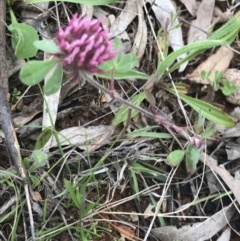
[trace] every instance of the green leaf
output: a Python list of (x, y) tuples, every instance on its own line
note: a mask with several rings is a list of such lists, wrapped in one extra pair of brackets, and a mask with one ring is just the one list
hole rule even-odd
[(210, 39), (220, 39), (229, 43), (231, 43), (235, 38), (238, 33), (239, 33), (240, 29), (240, 11), (238, 11), (234, 16), (229, 19), (229, 21), (222, 26), (220, 28), (213, 32), (209, 38)]
[(222, 90), (222, 93), (226, 96), (228, 96), (236, 92), (237, 90), (237, 89), (236, 85), (232, 84), (230, 81), (226, 80), (223, 81), (223, 86), (224, 86)]
[(12, 34), (11, 40), (12, 42), (12, 46), (15, 50), (15, 55), (19, 58), (30, 58), (36, 55), (36, 54), (38, 50), (33, 44), (33, 42), (39, 39), (38, 35), (36, 31), (32, 26), (22, 23), (13, 23), (7, 27)]
[(112, 77), (112, 75), (114, 76), (114, 79), (133, 79), (137, 78), (142, 79), (147, 79), (150, 77), (146, 74), (138, 71), (132, 70), (130, 70), (124, 73), (120, 72), (116, 70), (115, 70), (113, 74), (112, 74), (112, 72), (111, 71), (106, 73), (101, 74), (95, 73), (93, 74), (95, 75), (102, 78), (111, 79)]
[[(113, 70), (114, 68), (113, 60), (109, 60), (102, 63), (102, 64), (97, 67), (100, 68), (100, 69), (106, 71), (104, 72), (109, 72)], [(96, 73), (95, 75), (97, 75)]]
[[(207, 119), (218, 125), (228, 127), (234, 127), (236, 124), (235, 120), (224, 112), (218, 108), (212, 105), (201, 100), (196, 99), (179, 93), (179, 97), (190, 106), (197, 112), (199, 113), (201, 110), (201, 115), (205, 117)], [(169, 89), (167, 90), (176, 95), (175, 92), (175, 91)]]
[(205, 118), (201, 113), (201, 109), (198, 114), (198, 118), (197, 122), (194, 126), (194, 129), (197, 134), (200, 134), (202, 132), (205, 120)]
[(73, 202), (78, 209), (80, 208), (80, 203), (79, 203), (75, 192), (75, 188), (73, 186), (68, 180), (64, 179), (64, 184), (68, 191)]
[[(136, 172), (131, 168), (129, 168), (129, 171), (130, 183), (132, 187), (132, 188), (137, 195), (139, 192), (138, 180), (137, 179)], [(138, 194), (137, 197), (138, 201), (140, 201), (140, 197)]]
[(30, 61), (25, 64), (21, 69), (19, 77), (22, 82), (27, 85), (35, 85), (42, 81), (51, 69), (57, 64), (56, 60), (48, 60), (44, 61)]
[(50, 72), (51, 76), (48, 78), (47, 82), (44, 87), (44, 94), (48, 96), (53, 94), (57, 92), (61, 87), (62, 80), (63, 76), (63, 73), (62, 66), (58, 64), (54, 66), (54, 67)]
[(32, 154), (32, 159), (33, 157), (34, 162), (30, 168), (29, 167), (29, 172), (33, 172), (31, 171), (35, 170), (40, 167), (45, 165), (47, 163), (48, 159), (48, 155), (44, 152), (40, 150), (34, 150)]
[(35, 188), (36, 187), (39, 186), (41, 182), (40, 179), (35, 176), (36, 175), (29, 174), (29, 175), (31, 182)]
[(180, 164), (184, 157), (185, 153), (183, 150), (176, 150), (174, 151), (173, 151), (167, 156), (166, 163), (167, 164), (173, 167), (178, 166)]
[(57, 54), (55, 53), (60, 53), (61, 51), (59, 47), (57, 45), (53, 40), (36, 40), (38, 41), (34, 41), (33, 43), (36, 48), (48, 53)]
[[(113, 125), (115, 125), (115, 126), (127, 120), (129, 111), (129, 107), (123, 104), (117, 112), (113, 121)], [(135, 95), (132, 99), (131, 103), (137, 106), (140, 106), (141, 102), (146, 98), (145, 92), (141, 92), (140, 94)], [(137, 115), (138, 111), (134, 110), (132, 110), (131, 113), (131, 118), (132, 118)]]
[(48, 141), (52, 135), (52, 130), (48, 128), (47, 128), (45, 129), (44, 129), (38, 137), (36, 142), (35, 149), (39, 149), (43, 148)]
[[(99, 6), (101, 5), (105, 5), (117, 2), (119, 0), (64, 0), (64, 2), (76, 3), (80, 4), (91, 5), (95, 5)], [(23, 3), (28, 4), (30, 4), (46, 2), (54, 2), (54, 0), (27, 0)], [(62, 3), (62, 0), (55, 0), (57, 1), (61, 1)]]
[(166, 133), (149, 132), (144, 132), (141, 130), (137, 130), (135, 131), (134, 131), (128, 134), (128, 137), (132, 138), (141, 137), (157, 138), (162, 139), (168, 139), (173, 137), (170, 134)]
[(202, 79), (205, 79), (206, 77), (206, 71), (202, 70), (204, 71), (201, 71), (200, 75)]
[(189, 144), (186, 149), (186, 168), (189, 173), (192, 174), (195, 172), (197, 166), (197, 162), (198, 163), (201, 150), (194, 147), (190, 144)]
[(110, 61), (113, 63), (113, 67), (115, 67), (119, 61), (123, 54), (123, 46), (122, 41), (118, 38), (114, 38), (113, 43), (113, 49), (117, 51), (117, 53), (113, 60)]
[[(171, 72), (178, 68), (181, 64), (193, 58), (208, 49), (217, 46), (221, 45), (225, 43), (225, 41), (217, 40), (204, 40), (206, 41), (202, 41), (189, 44), (173, 52), (166, 57), (163, 61), (159, 61), (157, 69), (157, 79), (159, 79), (163, 76), (167, 74), (169, 72)], [(181, 61), (176, 64), (172, 67), (170, 69), (170, 67), (180, 55), (184, 54), (188, 53), (187, 57), (185, 58)], [(169, 67), (169, 71), (165, 72)]]
[(207, 126), (206, 127), (206, 128), (201, 136), (203, 138), (208, 138), (213, 136), (216, 132), (217, 131), (215, 125), (211, 122), (209, 122)]
[(218, 84), (219, 84), (224, 75), (224, 72), (222, 71), (216, 71), (215, 74), (215, 80), (217, 83)]
[[(226, 44), (230, 44), (235, 39), (238, 34), (240, 30), (240, 11), (238, 11), (230, 20), (217, 30), (212, 33), (208, 40), (201, 41), (194, 43), (189, 44), (167, 56), (167, 58), (163, 61), (158, 63), (157, 72), (157, 76), (159, 80), (161, 76), (165, 76), (170, 73), (179, 68), (180, 65), (188, 60), (192, 59), (193, 58), (206, 50), (215, 46), (218, 46)], [(186, 58), (170, 67), (174, 62), (177, 58), (179, 56), (184, 53), (188, 54)], [(168, 67), (170, 69), (167, 71)]]
[(142, 174), (146, 177), (151, 177), (156, 178), (162, 181), (166, 181), (167, 174), (163, 171), (161, 172), (162, 171), (157, 171), (152, 168), (149, 166), (147, 167), (135, 161), (130, 165), (132, 166), (128, 169), (130, 169), (136, 172), (140, 172)]
[(129, 71), (136, 66), (138, 61), (136, 55), (129, 53), (125, 55), (124, 55), (117, 64), (116, 67), (116, 71), (121, 72), (125, 72)]

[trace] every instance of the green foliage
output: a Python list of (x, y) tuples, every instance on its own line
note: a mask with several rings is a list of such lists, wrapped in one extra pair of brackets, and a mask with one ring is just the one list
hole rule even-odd
[[(188, 173), (192, 174), (195, 172), (197, 164), (198, 164), (200, 154), (202, 150), (202, 147), (198, 148), (189, 143), (187, 146), (186, 151), (178, 150), (176, 150), (172, 152), (167, 156), (166, 163), (171, 166), (174, 167), (180, 164), (180, 163), (183, 159), (185, 156), (185, 160), (186, 168)], [(197, 134), (199, 134), (200, 139), (203, 139), (211, 137), (216, 133), (216, 128), (214, 123), (209, 121), (205, 128), (205, 119), (203, 115), (202, 116), (202, 111), (200, 111), (198, 117), (198, 119), (195, 125), (194, 124), (194, 129)]]
[(209, 122), (206, 127), (202, 134), (201, 135), (202, 138), (209, 138), (213, 136), (216, 132), (217, 130), (216, 131), (216, 126), (213, 124), (215, 123)]
[(48, 128), (45, 128), (38, 137), (36, 142), (35, 149), (36, 150), (42, 149), (48, 141), (52, 135), (52, 130)]
[[(216, 91), (219, 89), (221, 89), (223, 94), (226, 96), (228, 96), (236, 92), (237, 90), (237, 89), (236, 85), (232, 84), (230, 81), (223, 78), (224, 76), (224, 75), (223, 71), (216, 71), (214, 77), (213, 83), (214, 91)], [(212, 74), (212, 72), (211, 71), (207, 72), (206, 71), (202, 71), (200, 75), (201, 75), (201, 78), (207, 80), (211, 83), (212, 83), (210, 77)]]
[[(48, 75), (47, 82), (44, 87), (44, 94), (48, 96), (54, 94), (60, 89), (62, 81), (63, 73), (62, 66), (54, 59), (50, 60), (42, 61), (30, 61), (24, 65), (20, 72), (20, 78), (23, 83), (27, 85), (35, 85), (39, 83)], [(149, 77), (145, 74), (132, 69), (137, 65), (137, 59), (135, 55), (131, 54), (123, 55), (120, 50), (119, 53), (115, 56), (114, 60), (104, 62), (100, 67), (105, 71), (105, 73), (96, 75), (103, 78), (112, 78), (112, 73), (115, 79), (121, 78), (139, 78), (146, 79)], [(34, 44), (38, 49), (52, 53), (58, 53), (59, 49), (57, 45), (52, 41), (48, 40), (44, 40), (40, 41), (35, 41)], [(122, 41), (116, 38), (114, 41), (114, 47), (116, 50), (122, 46)]]
[(52, 70), (51, 68), (50, 77), (49, 75), (46, 83), (44, 87), (44, 94), (48, 96), (53, 94), (57, 92), (60, 89), (62, 81), (63, 75), (63, 71), (62, 66), (59, 65), (61, 64), (56, 64)]
[(22, 68), (19, 76), (22, 82), (27, 85), (35, 85), (41, 82), (50, 71), (57, 63), (55, 60), (48, 60), (44, 61), (30, 61), (25, 64)]
[[(133, 190), (136, 194), (139, 193), (139, 189), (138, 182), (136, 174), (136, 171), (132, 169), (134, 168), (129, 168), (129, 172), (130, 182), (131, 185)], [(140, 198), (141, 197), (137, 196), (138, 201), (140, 202)]]
[[(163, 77), (167, 76), (170, 73), (179, 68), (180, 65), (185, 62), (192, 59), (206, 50), (210, 48), (218, 46), (223, 44), (226, 42), (219, 40), (207, 40), (203, 41), (189, 44), (185, 46), (180, 49), (173, 52), (166, 57), (163, 61), (159, 61), (158, 63), (157, 70), (157, 79), (159, 80)], [(186, 53), (188, 53), (187, 57), (185, 58), (181, 61), (177, 63), (172, 66), (172, 65), (179, 56)]]
[[(122, 105), (119, 110), (118, 110), (112, 123), (113, 125), (117, 125), (127, 120), (128, 119), (129, 111), (129, 107), (125, 105)], [(131, 101), (135, 106), (139, 106), (146, 97), (146, 96), (145, 92), (142, 92), (132, 97)], [(131, 118), (135, 117), (138, 113), (139, 112), (135, 110), (131, 110)]]
[(129, 169), (131, 172), (140, 173), (145, 177), (148, 178), (154, 178), (161, 181), (166, 181), (167, 177), (167, 173), (160, 169), (146, 162), (147, 163), (142, 163), (139, 161), (133, 161)]
[[(238, 34), (240, 30), (240, 12), (237, 12), (230, 20), (217, 30), (212, 33), (208, 40), (201, 41), (189, 44), (178, 50), (170, 54), (162, 61), (158, 63), (157, 72), (157, 77), (158, 81), (162, 77), (166, 76), (170, 73), (179, 68), (180, 65), (189, 60), (204, 52), (206, 50), (213, 47), (220, 46), (225, 44), (229, 44), (235, 39)], [(173, 64), (178, 57), (186, 52), (187, 56), (183, 60), (173, 65)]]
[(166, 163), (171, 166), (174, 167), (179, 165), (183, 159), (185, 154), (186, 153), (182, 150), (176, 150), (174, 151), (173, 151), (167, 156)]
[(44, 152), (40, 150), (34, 150), (32, 154), (32, 159), (33, 157), (34, 162), (30, 168), (28, 169), (29, 173), (30, 173), (38, 168), (43, 166), (46, 165), (46, 164), (48, 160), (48, 155)]
[(22, 23), (13, 23), (8, 26), (8, 29), (12, 34), (11, 38), (12, 46), (15, 51), (15, 55), (19, 58), (30, 58), (36, 55), (36, 54), (38, 50), (33, 44), (33, 42), (39, 39), (38, 35), (34, 28), (32, 26)]
[(198, 114), (198, 118), (196, 124), (194, 126), (194, 130), (196, 134), (200, 134), (203, 130), (204, 123), (205, 121), (205, 117), (202, 115), (201, 110), (200, 110)]
[(94, 207), (97, 204), (95, 203), (91, 203), (86, 206), (85, 205), (85, 195), (86, 187), (90, 179), (88, 178), (84, 181), (81, 182), (83, 183), (81, 187), (77, 187), (68, 181), (69, 180), (64, 179), (64, 184), (67, 189), (74, 204), (80, 212), (81, 216), (82, 217), (83, 217), (89, 213)]
[(141, 137), (157, 138), (164, 139), (168, 139), (173, 137), (170, 134), (166, 133), (153, 132), (149, 132), (147, 128), (142, 128), (137, 130), (136, 130), (132, 132), (128, 133), (128, 137), (132, 138)]
[(172, 30), (179, 28), (180, 28), (182, 24), (180, 23), (179, 23), (175, 25), (173, 25), (173, 24), (179, 16), (175, 14), (172, 12), (171, 13), (170, 18), (171, 20), (170, 21), (171, 25), (169, 29), (169, 31)]
[(12, 33), (11, 38), (11, 40), (12, 46), (15, 51), (15, 55), (19, 58), (29, 58), (35, 56), (37, 52), (37, 48), (33, 45), (33, 42), (39, 39), (38, 35), (36, 31), (32, 26), (22, 23), (18, 23), (16, 18), (11, 8), (10, 11), (10, 15), (12, 23), (8, 26), (8, 30)]
[(236, 93), (237, 89), (236, 85), (232, 84), (231, 82), (227, 80), (223, 80), (222, 85), (223, 83), (222, 93), (226, 96), (228, 96), (234, 93)]
[(44, 87), (44, 94), (48, 96), (49, 95), (56, 93), (60, 88), (62, 81), (63, 76), (63, 72), (62, 67), (56, 60), (52, 59), (53, 60), (37, 61), (30, 61), (25, 64), (21, 69), (19, 77), (22, 82), (27, 85), (35, 85), (39, 83), (48, 75), (47, 82), (45, 86)]
[(33, 43), (36, 48), (45, 52), (55, 54), (60, 53), (60, 50), (56, 43), (52, 40), (37, 40), (39, 41), (34, 41), (34, 43)]
[(201, 150), (201, 149), (195, 147), (190, 144), (189, 143), (186, 149), (186, 156), (185, 160), (186, 164), (186, 168), (189, 173), (192, 174), (195, 172), (197, 164), (198, 163)]
[(11, 103), (14, 104), (20, 99), (21, 95), (21, 91), (20, 91), (16, 88), (14, 88), (12, 93), (11, 96)]
[(81, 210), (81, 203), (83, 202), (84, 198), (82, 195), (82, 193), (78, 190), (80, 189), (75, 188), (68, 180), (64, 179), (64, 184), (68, 191), (74, 204), (78, 209), (79, 210)]
[(106, 61), (98, 67), (103, 70), (104, 70), (104, 74), (95, 74), (96, 76), (104, 78), (113, 79), (111, 78), (117, 79), (138, 78), (143, 79), (147, 79), (148, 77), (149, 76), (143, 73), (132, 69), (137, 65), (138, 61), (136, 55), (129, 53), (125, 55), (124, 56), (122, 50), (123, 48), (122, 43), (120, 39), (116, 38), (115, 37), (113, 44), (113, 48), (118, 52), (113, 60)]
[[(201, 110), (201, 115), (203, 116), (214, 123), (221, 126), (230, 127), (234, 127), (236, 124), (235, 120), (224, 112), (218, 108), (208, 103), (201, 100), (190, 97), (179, 93), (178, 96), (185, 102), (190, 106), (197, 112), (199, 113)], [(171, 89), (169, 89), (167, 90), (176, 95), (175, 91)]]
[(108, 72), (99, 74), (100, 73), (95, 73), (96, 76), (107, 79), (111, 79), (113, 75), (114, 77), (114, 79), (133, 79), (137, 78), (142, 79), (147, 79), (150, 77), (146, 74), (135, 70), (130, 70), (126, 72), (117, 72), (113, 70), (113, 72), (109, 71)]

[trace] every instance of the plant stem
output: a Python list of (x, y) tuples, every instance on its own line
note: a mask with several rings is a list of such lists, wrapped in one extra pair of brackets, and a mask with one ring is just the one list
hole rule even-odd
[(171, 122), (164, 117), (160, 114), (155, 111), (155, 113), (151, 112), (140, 107), (135, 105), (131, 102), (122, 98), (115, 90), (116, 89), (110, 90), (108, 89), (92, 78), (94, 77), (86, 73), (85, 77), (86, 77), (87, 81), (96, 88), (109, 95), (112, 96), (113, 100), (119, 101), (120, 103), (124, 104), (137, 111), (152, 119), (157, 123), (161, 124), (162, 125), (166, 128), (170, 128), (174, 130), (179, 134), (188, 140), (194, 147), (198, 148), (202, 147), (204, 143), (201, 137), (196, 135), (192, 137), (188, 134), (188, 132), (185, 127), (180, 127)]

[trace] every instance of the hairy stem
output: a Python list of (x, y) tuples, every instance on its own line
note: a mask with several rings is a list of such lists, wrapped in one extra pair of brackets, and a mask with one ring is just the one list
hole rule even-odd
[(196, 135), (192, 137), (189, 135), (187, 129), (184, 127), (180, 127), (171, 122), (164, 117), (160, 114), (156, 112), (157, 113), (153, 113), (140, 107), (135, 105), (131, 102), (122, 98), (117, 92), (113, 89), (110, 90), (105, 87), (92, 78), (94, 77), (93, 76), (86, 74), (86, 78), (89, 83), (98, 89), (105, 93), (110, 95), (113, 99), (114, 100), (118, 101), (123, 104), (124, 104), (137, 111), (152, 119), (157, 123), (161, 124), (162, 125), (166, 128), (170, 128), (172, 129), (185, 138), (195, 147), (198, 148), (202, 147), (204, 143), (202, 139), (198, 136)]

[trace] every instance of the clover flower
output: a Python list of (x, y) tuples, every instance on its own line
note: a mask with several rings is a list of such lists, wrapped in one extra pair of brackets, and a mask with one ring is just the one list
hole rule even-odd
[(75, 14), (69, 22), (68, 26), (64, 29), (60, 28), (59, 32), (57, 34), (57, 39), (61, 53), (57, 56), (63, 60), (63, 67), (69, 69), (73, 70), (75, 72), (81, 70), (91, 73), (102, 73), (103, 71), (97, 67), (105, 61), (113, 59), (116, 54), (112, 47), (112, 41), (108, 39), (109, 31), (101, 26), (101, 21), (97, 19), (92, 20), (87, 17), (82, 17), (77, 14)]

